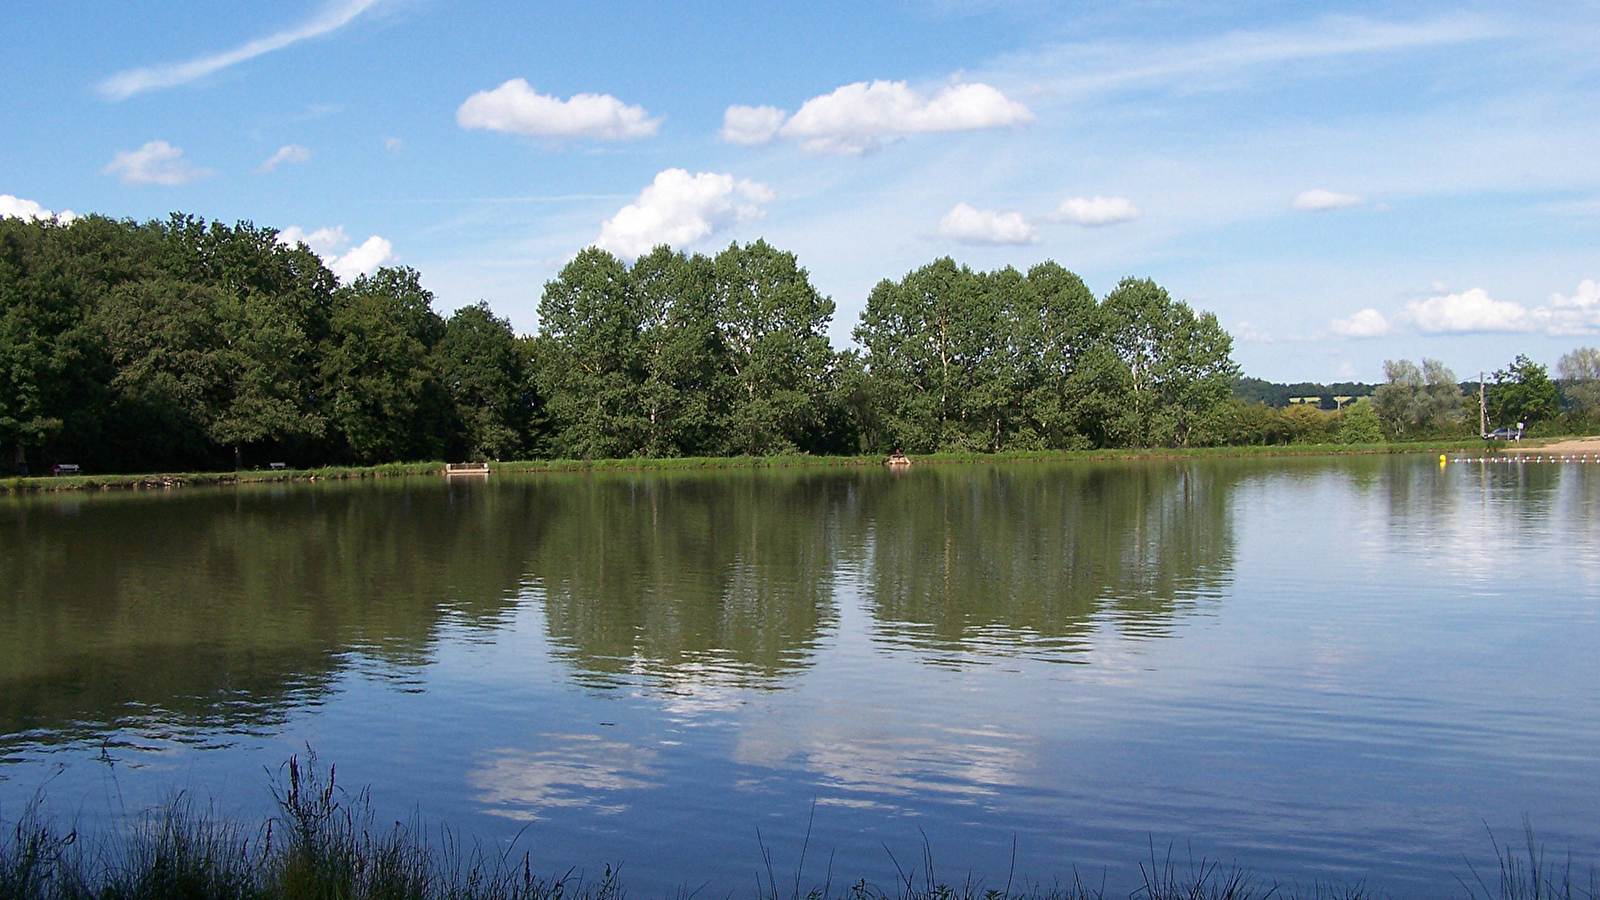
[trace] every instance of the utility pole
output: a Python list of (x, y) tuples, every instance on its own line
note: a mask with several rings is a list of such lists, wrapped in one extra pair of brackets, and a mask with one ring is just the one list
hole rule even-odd
[(1488, 427), (1485, 379), (1484, 372), (1480, 370), (1480, 434), (1486, 438), (1488, 434)]

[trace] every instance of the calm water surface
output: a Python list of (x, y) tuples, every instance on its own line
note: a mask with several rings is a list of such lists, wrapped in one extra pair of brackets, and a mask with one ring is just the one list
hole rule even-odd
[(527, 849), (544, 872), (618, 864), (635, 897), (699, 888), (711, 897), (752, 890), (765, 844), (781, 877), (792, 877), (809, 827), (807, 878), (888, 883), (930, 851), (942, 877), (1004, 882), (1014, 856), (1018, 878), (1102, 880), (1113, 895), (1131, 887), (1150, 851), (1243, 864), (1280, 881), (1366, 883), (1401, 897), (1459, 893), (1468, 862), (1493, 866), (1489, 836), (1519, 839), (1525, 815), (1553, 854), (1600, 861), (1600, 466), (1550, 463), (1439, 466), (1433, 458), (1347, 458), (952, 467), (857, 471), (501, 477), (469, 483), (430, 479), (0, 500), (0, 819), (12, 819), (32, 797), (80, 827), (115, 830), (180, 789), (244, 819), (269, 812), (271, 771), (309, 746), (352, 788), (368, 784), (381, 815), (441, 822), (482, 841)]

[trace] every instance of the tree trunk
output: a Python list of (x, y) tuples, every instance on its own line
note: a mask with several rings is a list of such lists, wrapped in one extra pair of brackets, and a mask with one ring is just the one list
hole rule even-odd
[(242, 471), (242, 451), (240, 443), (235, 442), (233, 449), (234, 449), (235, 463), (235, 471)]

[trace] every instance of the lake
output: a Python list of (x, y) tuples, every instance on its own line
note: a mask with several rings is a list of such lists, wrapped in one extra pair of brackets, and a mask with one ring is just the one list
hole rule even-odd
[(0, 498), (0, 820), (13, 820), (34, 796), (58, 819), (109, 833), (181, 790), (219, 814), (255, 822), (272, 811), (271, 781), (289, 755), (313, 752), (352, 790), (367, 786), (381, 816), (442, 823), (473, 840), (530, 851), (538, 872), (618, 866), (632, 896), (748, 894), (770, 852), (779, 881), (792, 880), (805, 846), (804, 882), (891, 884), (930, 857), (942, 879), (1103, 881), (1110, 897), (1138, 884), (1140, 861), (1211, 859), (1299, 885), (1360, 883), (1402, 897), (1460, 894), (1470, 865), (1494, 873), (1494, 840), (1521, 842), (1525, 819), (1554, 858), (1570, 853), (1585, 877), (1600, 853), (1600, 464), (1459, 463), (1400, 456), (978, 465), (687, 473), (610, 473), (410, 479)]

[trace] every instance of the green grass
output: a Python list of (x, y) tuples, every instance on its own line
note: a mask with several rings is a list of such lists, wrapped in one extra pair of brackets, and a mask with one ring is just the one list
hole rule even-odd
[[(1496, 455), (1520, 448), (1474, 438), (1356, 445), (1336, 444), (1308, 444), (1058, 451), (946, 452), (913, 456), (916, 464), (959, 464), (1008, 462), (1089, 461), (1249, 457), (1253, 458), (1467, 452)], [(196, 486), (442, 475), (446, 464), (430, 461), (366, 466), (337, 466), (293, 470), (246, 470), (231, 472), (9, 477), (0, 481), (0, 493), (138, 489), (167, 489)], [(499, 473), (785, 469), (876, 466), (884, 463), (884, 455), (834, 456), (794, 454), (775, 456), (645, 458), (637, 457), (591, 460), (537, 460), (494, 462), (490, 466)], [(1531, 447), (1564, 439), (1553, 437), (1524, 442)]]
[[(304, 763), (292, 756), (272, 784), (278, 813), (252, 831), (199, 809), (184, 795), (145, 815), (129, 835), (95, 847), (75, 830), (62, 831), (41, 818), (37, 800), (0, 833), (0, 900), (344, 900), (622, 900), (626, 895), (616, 869), (608, 867), (594, 880), (572, 870), (557, 876), (536, 875), (529, 852), (486, 853), (480, 845), (467, 846), (445, 828), (430, 842), (420, 824), (378, 826), (366, 790), (350, 794), (336, 784), (334, 767), (321, 768), (313, 753)], [(954, 883), (937, 877), (932, 852), (925, 844), (920, 865), (904, 866), (894, 859), (898, 880), (885, 887), (858, 880), (836, 888), (831, 860), (821, 881), (806, 886), (805, 844), (795, 873), (780, 882), (770, 851), (762, 844), (764, 871), (748, 895), (754, 900), (1107, 900), (1104, 887), (1084, 882), (1075, 871), (1070, 881), (1041, 884), (989, 883), (970, 875)], [(1242, 868), (1205, 860), (1177, 863), (1170, 850), (1159, 860), (1153, 841), (1131, 900), (1366, 900), (1383, 896), (1363, 885), (1287, 887)], [(1476, 900), (1596, 900), (1596, 877), (1592, 867), (1585, 886), (1574, 877), (1572, 862), (1552, 863), (1526, 826), (1526, 848), (1493, 842), (1499, 869), (1482, 876), (1468, 864), (1470, 875), (1453, 886), (1441, 885), (1437, 895)], [(675, 900), (694, 896), (679, 890)]]

